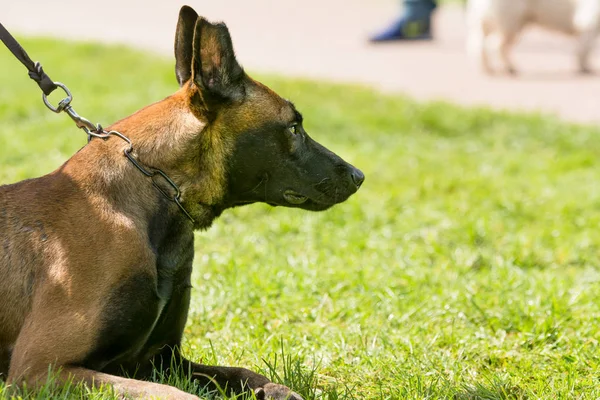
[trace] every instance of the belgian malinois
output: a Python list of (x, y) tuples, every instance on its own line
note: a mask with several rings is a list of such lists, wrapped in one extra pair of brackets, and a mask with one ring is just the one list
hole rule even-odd
[(181, 371), (207, 388), (219, 387), (235, 393), (253, 390), (258, 399), (302, 399), (297, 393), (245, 368), (200, 365), (184, 359), (178, 351), (190, 303), (194, 230), (205, 229), (227, 208), (258, 202), (316, 211), (328, 209), (356, 192), (365, 178), (361, 172), (310, 138), (303, 127), (301, 115), (291, 103), (248, 76), (237, 62), (226, 25), (210, 23), (185, 5), (180, 12), (175, 41), (176, 73), (180, 88), (176, 93), (131, 115), (109, 127), (131, 138), (138, 162), (164, 171), (181, 189), (182, 209), (166, 199), (145, 175), (122, 154), (126, 143), (113, 135), (106, 140), (94, 139), (57, 170), (43, 177), (0, 187), (0, 376), (17, 385), (25, 382), (30, 388), (45, 382), (50, 366), (60, 382), (69, 379), (93, 386), (110, 384), (119, 396), (179, 399), (198, 398), (173, 387), (124, 377), (148, 378), (156, 367), (168, 373), (171, 365), (181, 365)]

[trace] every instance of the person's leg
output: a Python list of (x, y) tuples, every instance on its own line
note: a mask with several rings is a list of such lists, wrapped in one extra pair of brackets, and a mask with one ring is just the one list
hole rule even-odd
[(403, 0), (403, 8), (402, 15), (387, 28), (371, 37), (370, 41), (375, 43), (398, 40), (426, 40), (432, 38), (431, 29), (431, 16), (437, 5), (435, 0)]

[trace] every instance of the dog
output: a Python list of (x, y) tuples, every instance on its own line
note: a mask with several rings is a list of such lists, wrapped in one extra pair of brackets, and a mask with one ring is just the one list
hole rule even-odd
[(472, 58), (478, 60), (486, 73), (494, 73), (494, 68), (490, 59), (490, 51), (496, 53), (503, 65), (504, 71), (514, 75), (517, 71), (510, 57), (510, 50), (520, 33), (527, 25), (536, 24), (545, 28), (577, 37), (578, 42), (577, 55), (578, 68), (581, 73), (590, 73), (589, 56), (600, 27), (600, 0), (469, 0), (467, 6), (467, 19), (468, 31), (467, 50)]
[[(8, 383), (33, 387), (45, 382), (51, 368), (59, 383), (71, 380), (91, 386), (110, 385), (118, 396), (140, 398), (193, 399), (199, 398), (170, 386), (147, 381), (155, 368), (173, 374), (172, 365), (178, 365), (188, 378), (209, 389), (221, 388), (232, 393), (253, 392), (258, 399), (299, 400), (301, 395), (245, 368), (200, 365), (184, 358), (179, 350), (190, 301), (194, 230), (205, 230), (226, 209), (258, 202), (313, 211), (325, 210), (355, 194), (365, 179), (363, 173), (312, 139), (303, 128), (303, 118), (292, 103), (248, 76), (237, 61), (227, 25), (210, 23), (186, 5), (180, 11), (175, 40), (176, 77), (181, 88), (171, 96), (146, 107), (108, 128), (126, 135), (134, 145), (131, 155), (141, 167), (163, 171), (150, 178), (122, 153), (129, 146), (117, 136), (92, 140), (57, 170), (42, 177), (0, 187), (0, 369), (0, 373)], [(172, 197), (175, 186), (180, 193), (180, 201), (169, 201), (162, 192)]]

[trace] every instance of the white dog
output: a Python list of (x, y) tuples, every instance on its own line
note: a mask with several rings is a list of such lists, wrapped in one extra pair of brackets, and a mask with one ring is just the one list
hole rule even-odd
[(468, 40), (468, 51), (472, 57), (478, 59), (486, 73), (492, 73), (493, 69), (490, 60), (490, 50), (495, 52), (499, 57), (504, 65), (504, 69), (509, 73), (514, 74), (516, 70), (510, 58), (510, 50), (520, 32), (527, 24), (535, 24), (553, 30), (576, 36), (578, 41), (577, 60), (581, 72), (589, 72), (588, 58), (595, 38), (599, 32), (600, 24), (600, 0), (469, 0), (467, 8)]

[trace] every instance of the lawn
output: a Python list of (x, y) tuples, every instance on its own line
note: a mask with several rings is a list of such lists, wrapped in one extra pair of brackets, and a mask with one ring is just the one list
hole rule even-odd
[[(570, 125), (544, 115), (521, 115), (435, 103), (418, 103), (404, 97), (384, 95), (364, 88), (259, 75), (259, 79), (296, 104), (305, 117), (305, 127), (312, 136), (364, 171), (367, 182), (350, 200), (323, 214), (254, 205), (225, 212), (209, 231), (197, 234), (193, 298), (184, 344), (184, 353), (196, 361), (249, 367), (291, 384), (307, 399), (595, 399), (600, 397), (600, 198), (599, 172), (600, 130), (594, 127)], [(51, 78), (66, 83), (75, 96), (73, 104), (78, 113), (104, 126), (176, 91), (173, 61), (123, 48), (29, 39), (22, 42), (33, 58), (41, 60)], [(86, 143), (84, 136), (65, 115), (56, 116), (43, 106), (39, 89), (6, 50), (0, 51), (0, 183), (8, 183), (50, 172)], [(69, 399), (83, 396), (86, 392), (69, 388), (55, 394)], [(108, 392), (92, 391), (91, 398), (110, 398)], [(0, 382), (0, 397), (8, 394)]]

